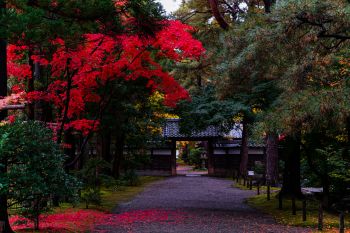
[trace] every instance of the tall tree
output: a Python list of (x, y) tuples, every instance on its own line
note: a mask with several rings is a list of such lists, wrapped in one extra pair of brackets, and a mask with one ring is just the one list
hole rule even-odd
[[(238, 68), (250, 60), (256, 62), (266, 61), (259, 66), (254, 66), (253, 72), (249, 75), (251, 80), (254, 74), (265, 71), (258, 76), (274, 80), (274, 85), (277, 90), (265, 108), (261, 108), (263, 117), (259, 118), (267, 132), (283, 133), (286, 137), (284, 158), (285, 162), (284, 180), (282, 194), (301, 196), (300, 185), (300, 157), (302, 153), (302, 139), (306, 133), (322, 124), (339, 119), (337, 125), (345, 125), (343, 116), (347, 116), (347, 108), (341, 109), (340, 105), (348, 96), (341, 89), (346, 87), (330, 67), (336, 59), (337, 53), (348, 48), (347, 35), (348, 22), (343, 21), (349, 18), (348, 13), (329, 8), (333, 4), (339, 4), (346, 9), (350, 6), (344, 1), (327, 1), (320, 3), (305, 0), (297, 3), (286, 1), (280, 2), (271, 16), (275, 21), (266, 20), (262, 18), (250, 24), (254, 29), (246, 36), (251, 39), (247, 47), (236, 58), (233, 66)], [(234, 71), (246, 71), (243, 67)], [(257, 84), (252, 85), (256, 90)], [(338, 102), (331, 102), (336, 98)], [(262, 56), (261, 51), (265, 51)], [(326, 102), (329, 107), (325, 107)]]
[[(134, 80), (141, 77), (147, 80), (146, 86), (152, 91), (159, 90), (165, 94), (165, 103), (172, 106), (179, 99), (188, 97), (187, 93), (153, 60), (153, 55), (173, 60), (190, 59), (198, 59), (204, 51), (199, 42), (194, 40), (189, 33), (192, 29), (176, 21), (164, 21), (161, 15), (161, 9), (160, 5), (151, 0), (140, 1), (136, 0), (117, 2), (108, 0), (87, 2), (65, 1), (29, 1), (18, 1), (10, 1), (9, 7), (5, 12), (5, 4), (2, 10), (1, 25), (6, 25), (6, 36), (13, 45), (10, 54), (14, 59), (9, 61), (10, 75), (16, 85), (11, 87), (13, 93), (28, 90), (24, 84), (33, 77), (27, 60), (39, 63), (45, 71), (46, 76), (40, 90), (33, 90), (31, 86), (27, 95), (27, 101), (44, 101), (49, 103), (55, 110), (57, 114), (55, 118), (59, 123), (56, 129), (58, 144), (63, 140), (63, 131), (74, 129), (81, 132), (85, 136), (89, 136), (98, 126), (98, 120), (113, 93), (107, 93), (103, 96), (97, 95), (97, 91), (102, 89), (109, 84), (110, 79), (124, 78), (126, 80)], [(2, 194), (0, 216), (6, 228), (3, 232), (11, 232), (6, 211), (6, 196)], [(1, 58), (1, 73), (2, 82), (6, 82), (6, 60)], [(92, 116), (85, 112), (90, 104), (97, 106), (98, 111)], [(40, 53), (25, 57), (33, 47), (37, 48)], [(1, 53), (6, 59), (6, 43), (1, 43)], [(181, 41), (182, 38), (195, 45), (191, 47)], [(169, 45), (168, 35), (174, 40)], [(4, 91), (7, 85), (1, 85)], [(73, 158), (71, 162), (76, 162), (77, 158)], [(161, 30), (164, 26), (168, 30)], [(1, 160), (6, 167), (6, 162)]]
[[(0, 59), (0, 96), (3, 97), (7, 96), (7, 40), (4, 28), (3, 27), (1, 31), (0, 46), (0, 57), (3, 59)], [(0, 230), (5, 233), (11, 233), (13, 232), (9, 223), (7, 207), (8, 195), (5, 191), (0, 194)], [(0, 3), (0, 10), (1, 18), (5, 17), (6, 11), (6, 2), (3, 0)], [(7, 161), (0, 161), (3, 166), (0, 167), (0, 173), (3, 174), (7, 172)], [(4, 111), (0, 111), (0, 120), (4, 120), (7, 116), (7, 112), (3, 110)]]

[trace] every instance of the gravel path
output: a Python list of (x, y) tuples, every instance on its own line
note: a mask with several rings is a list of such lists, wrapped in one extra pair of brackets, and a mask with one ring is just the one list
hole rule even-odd
[(231, 187), (232, 181), (221, 179), (206, 177), (182, 177), (178, 176), (159, 181), (146, 188), (145, 191), (136, 197), (130, 202), (121, 205), (115, 209), (115, 213), (101, 225), (96, 227), (95, 232), (126, 233), (126, 232), (143, 233), (243, 233), (277, 233), (288, 232), (297, 233), (310, 232), (309, 230), (301, 228), (290, 227), (279, 225), (270, 217), (244, 204), (245, 199), (255, 194), (250, 191), (244, 191)]
[(194, 170), (194, 166), (184, 165), (178, 165), (176, 171), (177, 175), (208, 175), (208, 171), (206, 170), (202, 171), (196, 170)]

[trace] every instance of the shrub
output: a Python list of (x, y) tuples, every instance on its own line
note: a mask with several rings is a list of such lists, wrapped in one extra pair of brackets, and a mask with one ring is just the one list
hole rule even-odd
[(39, 215), (44, 212), (50, 209), (48, 202), (53, 195), (72, 196), (76, 195), (77, 188), (79, 184), (75, 178), (67, 174), (64, 170), (63, 164), (65, 159), (62, 151), (52, 138), (52, 131), (39, 123), (30, 121), (26, 122), (21, 122), (17, 121), (12, 124), (5, 124), (0, 127), (0, 194), (6, 194), (8, 199), (12, 201), (8, 204), (10, 206), (14, 204), (20, 205), (20, 213), (26, 217), (34, 221), (35, 228), (39, 229)]
[(203, 153), (203, 149), (201, 148), (192, 148), (192, 150), (191, 148), (189, 152), (188, 159), (189, 165), (193, 165), (197, 168), (200, 168), (202, 163), (201, 154)]
[(129, 186), (138, 186), (140, 184), (140, 180), (139, 177), (134, 170), (129, 170), (127, 171), (126, 171), (122, 178), (122, 179), (128, 187)]
[(114, 181), (113, 177), (106, 175), (104, 171), (110, 169), (110, 164), (103, 159), (95, 158), (90, 158), (84, 166), (82, 170), (78, 172), (78, 176), (82, 179), (83, 183), (83, 189), (81, 193), (81, 198), (85, 203), (87, 208), (89, 208), (89, 204), (101, 205), (101, 196), (100, 189), (102, 185), (109, 186), (113, 185)]

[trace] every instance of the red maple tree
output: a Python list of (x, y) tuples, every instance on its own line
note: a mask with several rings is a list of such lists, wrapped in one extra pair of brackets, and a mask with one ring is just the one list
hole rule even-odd
[[(50, 80), (45, 90), (26, 92), (26, 98), (28, 102), (43, 101), (50, 103), (56, 110), (57, 131), (60, 136), (63, 130), (74, 129), (81, 132), (85, 135), (98, 128), (100, 114), (93, 119), (87, 119), (86, 112), (87, 105), (91, 103), (97, 104), (100, 110), (107, 104), (110, 93), (99, 94), (100, 90), (116, 79), (135, 80), (140, 78), (147, 79), (147, 87), (154, 91), (158, 91), (164, 94), (164, 102), (167, 106), (174, 107), (179, 100), (189, 98), (187, 91), (179, 85), (169, 73), (164, 71), (158, 60), (169, 59), (176, 62), (186, 59), (200, 59), (205, 51), (201, 43), (192, 37), (191, 32), (193, 28), (175, 20), (167, 20), (162, 22), (163, 28), (153, 36), (146, 37), (142, 36), (125, 34), (121, 35), (87, 34), (83, 36), (84, 42), (74, 48), (67, 46), (61, 38), (54, 39), (51, 43), (55, 50), (52, 54), (43, 54), (31, 56), (31, 59), (50, 71)], [(26, 61), (29, 47), (23, 46), (10, 45), (8, 50), (9, 56), (9, 76), (17, 81), (12, 89), (13, 93), (25, 91), (25, 82), (32, 78), (31, 69)]]

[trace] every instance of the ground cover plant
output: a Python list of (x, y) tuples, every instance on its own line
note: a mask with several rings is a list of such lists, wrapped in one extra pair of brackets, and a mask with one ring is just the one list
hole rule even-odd
[[(136, 186), (120, 186), (116, 189), (114, 186), (101, 188), (100, 192), (100, 203), (90, 204), (87, 210), (85, 203), (81, 203), (73, 207), (71, 203), (63, 203), (58, 207), (54, 208), (49, 212), (40, 216), (40, 230), (34, 230), (34, 223), (29, 219), (16, 214), (16, 211), (13, 211), (10, 220), (13, 229), (17, 232), (26, 232), (30, 231), (41, 232), (50, 232), (54, 233), (65, 232), (84, 232), (92, 230), (99, 231), (94, 229), (98, 224), (122, 224), (127, 225), (127, 215), (124, 219), (111, 213), (118, 205), (120, 203), (126, 202), (130, 200), (136, 195), (143, 191), (144, 188), (151, 183), (163, 179), (160, 177), (140, 177), (140, 184)], [(157, 211), (152, 214), (157, 216)], [(135, 216), (135, 221), (137, 220)]]
[[(300, 226), (310, 228), (317, 232), (339, 232), (339, 213), (333, 212), (324, 211), (324, 224), (323, 231), (318, 231), (318, 217), (319, 201), (315, 200), (309, 200), (307, 203), (307, 220), (305, 221), (302, 220), (302, 205), (301, 201), (296, 201), (296, 208), (297, 212), (295, 216), (292, 213), (292, 203), (291, 199), (287, 199), (283, 200), (283, 209), (281, 210), (278, 209), (278, 193), (271, 194), (271, 200), (269, 201), (266, 200), (266, 195), (261, 195), (250, 198), (246, 201), (249, 205), (262, 211), (273, 216), (279, 223), (287, 225), (296, 226)], [(350, 225), (349, 218), (349, 214), (345, 214), (345, 226), (347, 229)]]

